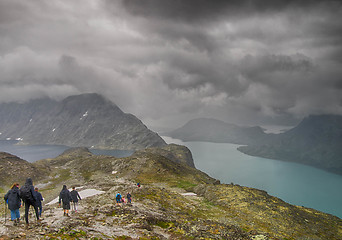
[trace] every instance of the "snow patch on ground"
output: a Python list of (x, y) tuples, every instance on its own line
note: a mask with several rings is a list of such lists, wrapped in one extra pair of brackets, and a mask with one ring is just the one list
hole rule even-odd
[(88, 116), (88, 111), (86, 111), (82, 116), (80, 119), (81, 120), (86, 117)]
[(181, 193), (181, 195), (186, 196), (197, 196), (197, 194), (192, 192), (187, 192), (185, 193)]
[[(78, 192), (80, 196), (82, 199), (96, 195), (105, 193), (105, 191), (103, 191), (95, 189), (86, 189)], [(57, 198), (56, 198), (48, 203), (46, 204), (49, 205), (54, 204), (58, 202), (59, 198), (58, 196)], [(70, 192), (73, 189), (69, 189)]]

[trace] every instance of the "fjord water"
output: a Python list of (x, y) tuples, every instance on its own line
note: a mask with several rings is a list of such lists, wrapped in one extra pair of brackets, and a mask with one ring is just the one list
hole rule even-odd
[(219, 180), (223, 183), (232, 183), (255, 188), (267, 191), (271, 195), (275, 196), (291, 204), (313, 208), (323, 212), (329, 213), (342, 218), (342, 176), (328, 172), (309, 166), (295, 163), (250, 156), (242, 153), (237, 150), (238, 145), (223, 143), (195, 142), (183, 142), (180, 140), (167, 137), (162, 138), (168, 143), (174, 143), (184, 145), (191, 150), (196, 168)]
[[(13, 140), (0, 140), (0, 152), (7, 152), (17, 156), (27, 161), (32, 162), (42, 159), (50, 158), (54, 158), (60, 155), (66, 150), (70, 148), (66, 146), (60, 145), (15, 145), (19, 141)], [(118, 158), (122, 157), (126, 157), (132, 155), (133, 151), (119, 150), (107, 150), (93, 149), (89, 149), (93, 154), (98, 155), (108, 155), (118, 157)]]

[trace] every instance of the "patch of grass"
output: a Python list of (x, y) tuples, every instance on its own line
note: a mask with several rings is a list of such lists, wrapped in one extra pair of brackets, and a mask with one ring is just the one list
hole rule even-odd
[(158, 221), (157, 221), (155, 225), (160, 227), (164, 229), (165, 229), (169, 228), (174, 227), (174, 223), (172, 222)]
[(132, 239), (132, 238), (124, 235), (122, 236), (116, 237), (115, 240), (127, 240)]
[(175, 187), (185, 189), (185, 190), (192, 189), (192, 188), (197, 186), (197, 184), (192, 183), (188, 181), (183, 180), (179, 180), (175, 185)]
[(82, 174), (81, 174), (83, 178), (87, 181), (89, 181), (90, 180), (92, 176), (92, 172), (88, 171), (84, 171), (86, 172), (82, 172)]
[(69, 234), (71, 237), (79, 238), (80, 237), (86, 237), (87, 235), (87, 233), (85, 231), (81, 230), (71, 230)]
[(59, 172), (59, 174), (55, 180), (55, 181), (60, 182), (62, 182), (70, 178), (70, 170), (68, 169), (61, 169)]

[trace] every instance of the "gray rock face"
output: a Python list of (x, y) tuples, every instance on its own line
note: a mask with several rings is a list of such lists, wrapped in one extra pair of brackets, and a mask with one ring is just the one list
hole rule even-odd
[(164, 146), (166, 144), (158, 134), (151, 131), (137, 118), (133, 115), (124, 113), (118, 106), (98, 94), (83, 94), (69, 97), (59, 102), (47, 99), (34, 100), (23, 104), (13, 103), (0, 104), (0, 139), (20, 139), (22, 144), (59, 144), (74, 147), (85, 146), (106, 149), (142, 149), (148, 147)]

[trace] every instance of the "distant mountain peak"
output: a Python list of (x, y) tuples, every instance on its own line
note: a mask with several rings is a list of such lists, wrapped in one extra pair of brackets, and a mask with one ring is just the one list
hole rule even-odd
[(89, 147), (109, 149), (142, 149), (148, 147), (162, 146), (166, 145), (163, 139), (157, 134), (148, 129), (140, 120), (133, 115), (124, 113), (117, 105), (104, 97), (96, 93), (87, 93), (83, 94), (70, 96), (60, 101), (54, 101), (36, 100), (21, 104), (12, 103), (10, 106), (5, 104), (0, 104), (0, 139), (5, 139), (9, 138), (14, 139), (20, 138), (22, 144), (55, 144), (66, 145), (72, 147)]

